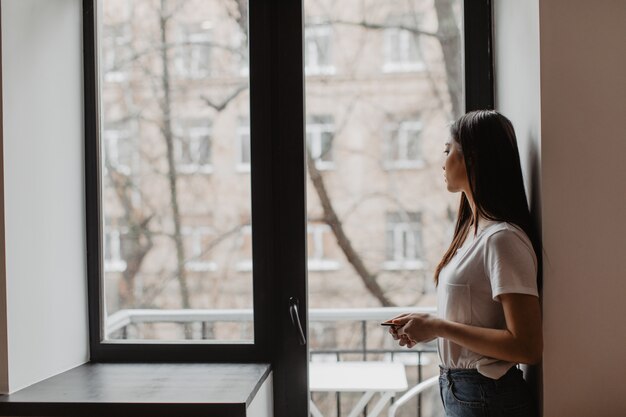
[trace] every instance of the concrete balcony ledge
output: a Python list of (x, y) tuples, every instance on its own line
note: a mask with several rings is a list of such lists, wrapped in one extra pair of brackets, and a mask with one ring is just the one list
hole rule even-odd
[(264, 382), (271, 376), (270, 366), (266, 364), (85, 364), (9, 395), (0, 396), (0, 416), (114, 416), (118, 417), (143, 415), (158, 416), (190, 416), (207, 415), (225, 417), (240, 417), (249, 416), (248, 410)]

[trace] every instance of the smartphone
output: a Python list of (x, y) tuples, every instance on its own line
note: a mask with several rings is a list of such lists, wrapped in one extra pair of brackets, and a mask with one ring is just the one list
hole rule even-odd
[(394, 323), (388, 322), (381, 322), (380, 325), (382, 326), (399, 327), (401, 326), (399, 325)]

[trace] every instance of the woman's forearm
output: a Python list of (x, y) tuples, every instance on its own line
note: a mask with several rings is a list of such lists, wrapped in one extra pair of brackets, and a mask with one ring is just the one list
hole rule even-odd
[(437, 318), (436, 332), (437, 336), (449, 340), (470, 350), (479, 354), (497, 359), (518, 363), (535, 364), (541, 360), (541, 347), (537, 348), (537, 344), (525, 337), (517, 336), (508, 330), (485, 328), (462, 324)]

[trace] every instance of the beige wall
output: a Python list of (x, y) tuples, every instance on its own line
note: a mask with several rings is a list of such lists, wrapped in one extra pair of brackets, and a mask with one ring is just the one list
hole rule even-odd
[(544, 416), (626, 416), (626, 399), (623, 376), (626, 372), (626, 266), (623, 253), (626, 245), (626, 135), (623, 122), (626, 115), (626, 3), (621, 0), (554, 0), (540, 2), (541, 96), (542, 209), (545, 279), (543, 298), (545, 346), (543, 368)]
[(544, 416), (626, 416), (626, 399), (622, 377), (626, 370), (626, 329), (623, 319), (626, 315), (626, 269), (620, 255), (626, 246), (626, 184), (626, 136), (621, 123), (626, 113), (626, 56), (624, 50), (626, 6), (622, 0), (593, 2), (564, 0), (518, 2), (514, 0), (496, 0), (495, 5), (495, 37), (497, 108), (511, 118), (516, 128), (531, 204), (542, 227), (544, 251), (544, 356), (541, 386)]

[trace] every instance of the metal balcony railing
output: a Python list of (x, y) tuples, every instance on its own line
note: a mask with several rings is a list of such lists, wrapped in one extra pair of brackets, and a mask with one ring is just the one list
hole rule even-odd
[[(430, 362), (427, 357), (436, 354), (436, 347), (433, 343), (421, 344), (410, 350), (400, 347), (394, 343), (379, 343), (374, 345), (370, 339), (384, 340), (380, 332), (387, 332), (378, 323), (403, 313), (436, 313), (435, 307), (387, 307), (383, 308), (319, 309), (309, 309), (310, 334), (313, 328), (331, 328), (340, 324), (351, 323), (359, 329), (359, 343), (350, 343), (350, 347), (342, 346), (333, 346), (320, 341), (310, 348), (310, 361), (374, 360), (393, 361), (401, 360), (407, 367), (415, 367), (415, 375), (409, 378), (416, 384), (424, 382), (423, 367)], [(109, 316), (106, 321), (106, 330), (107, 340), (128, 339), (128, 329), (132, 326), (138, 327), (151, 323), (174, 323), (182, 326), (189, 325), (200, 326), (200, 339), (206, 339), (210, 332), (206, 331), (215, 323), (230, 322), (251, 325), (253, 320), (253, 309), (225, 309), (217, 310), (199, 309), (177, 310), (129, 309), (119, 311)], [(416, 396), (416, 416), (422, 417), (422, 397)], [(336, 416), (341, 417), (341, 394), (336, 393)], [(109, 337), (116, 334), (115, 338)]]

